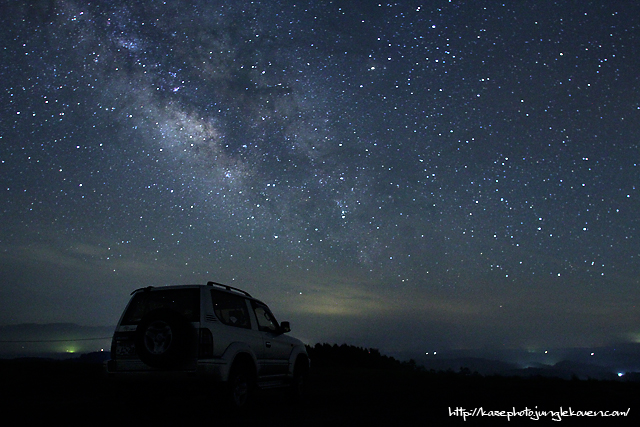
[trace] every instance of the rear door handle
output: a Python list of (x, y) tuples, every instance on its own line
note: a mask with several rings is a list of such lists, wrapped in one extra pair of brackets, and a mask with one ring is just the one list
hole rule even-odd
[(267, 342), (269, 341), (265, 342), (265, 344), (267, 348), (271, 348), (271, 342)]

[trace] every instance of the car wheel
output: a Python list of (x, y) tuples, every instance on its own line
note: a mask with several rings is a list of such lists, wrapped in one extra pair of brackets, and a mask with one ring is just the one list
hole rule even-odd
[(308, 368), (304, 360), (298, 359), (295, 364), (294, 369), (293, 377), (291, 383), (289, 387), (289, 393), (294, 402), (300, 403), (304, 401), (307, 389), (307, 382)]
[(253, 377), (249, 368), (243, 363), (235, 363), (231, 369), (228, 381), (228, 398), (233, 409), (240, 409), (246, 407), (249, 403), (253, 385)]
[(163, 369), (174, 368), (185, 362), (190, 352), (192, 345), (191, 335), (193, 335), (191, 325), (181, 316), (177, 313), (169, 310), (162, 309), (149, 312), (139, 324), (136, 331), (136, 349), (139, 357), (146, 364), (153, 367)]

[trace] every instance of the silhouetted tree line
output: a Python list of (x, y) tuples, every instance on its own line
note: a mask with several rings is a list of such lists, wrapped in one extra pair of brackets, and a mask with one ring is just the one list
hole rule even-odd
[(406, 362), (402, 362), (392, 357), (381, 354), (378, 349), (372, 348), (363, 348), (345, 344), (339, 346), (336, 344), (331, 345), (326, 343), (322, 344), (318, 343), (312, 347), (307, 344), (306, 348), (312, 362), (312, 366), (321, 367), (334, 367), (338, 366), (347, 367), (357, 367), (383, 369), (398, 369), (419, 370), (416, 362), (412, 359)]

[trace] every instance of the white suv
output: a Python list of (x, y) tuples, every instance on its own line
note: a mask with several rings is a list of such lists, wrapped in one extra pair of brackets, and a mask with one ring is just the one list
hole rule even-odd
[(288, 322), (278, 323), (268, 307), (245, 291), (210, 281), (205, 285), (191, 285), (141, 288), (134, 292), (116, 328), (111, 344), (111, 359), (107, 363), (107, 374), (113, 378), (162, 377), (206, 378), (225, 386), (232, 405), (240, 407), (245, 405), (253, 388), (290, 387), (295, 397), (300, 397), (309, 367), (309, 359), (304, 345), (300, 340), (284, 335), (291, 330)]

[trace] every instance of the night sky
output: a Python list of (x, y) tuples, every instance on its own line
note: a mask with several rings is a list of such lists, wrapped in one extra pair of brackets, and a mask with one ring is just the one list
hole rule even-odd
[(292, 334), (308, 343), (333, 342), (379, 348), (383, 351), (492, 348), (539, 349), (640, 341), (640, 5), (633, 1), (514, 1), (447, 1), (380, 3), (372, 1), (66, 1), (2, 2), (0, 17), (0, 324), (68, 322), (91, 326), (116, 324), (132, 290), (142, 287), (217, 281), (244, 289), (269, 304), (278, 319), (292, 321)]

